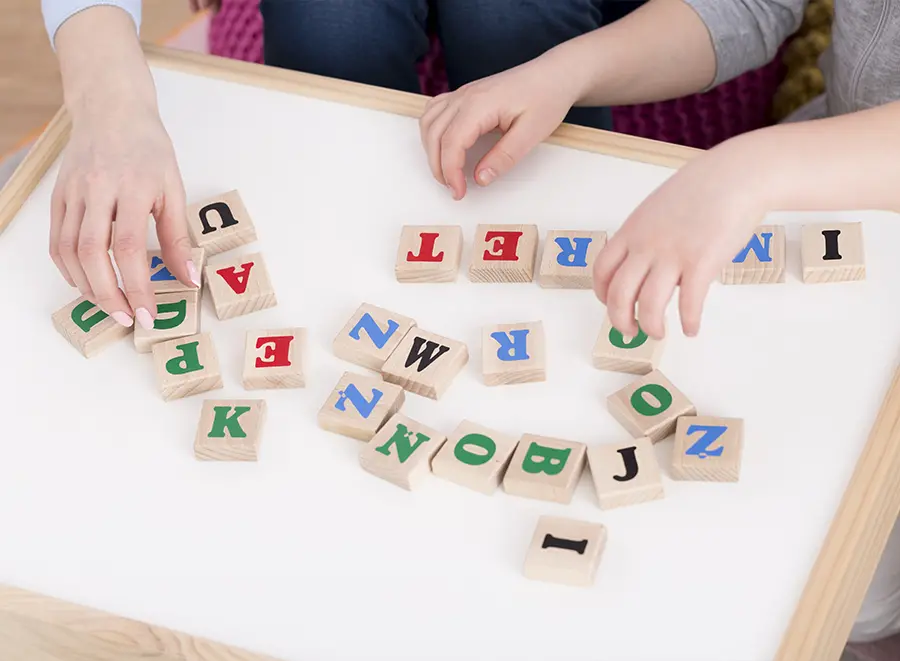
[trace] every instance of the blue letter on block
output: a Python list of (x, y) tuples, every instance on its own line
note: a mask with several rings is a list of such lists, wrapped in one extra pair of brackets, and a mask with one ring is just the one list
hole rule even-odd
[(354, 407), (358, 411), (362, 418), (367, 419), (383, 396), (383, 392), (373, 388), (373, 396), (371, 401), (365, 399), (361, 392), (354, 384), (349, 384), (345, 390), (339, 391), (339, 397), (334, 407), (341, 411), (346, 411), (346, 402), (348, 399)]
[(733, 263), (743, 263), (746, 259), (751, 249), (753, 250), (759, 262), (771, 262), (772, 258), (770, 250), (770, 241), (773, 236), (771, 232), (767, 232), (759, 234), (754, 234), (744, 249), (733, 259)]
[(562, 266), (575, 267), (587, 267), (587, 252), (589, 245), (593, 239), (589, 237), (584, 237), (571, 239), (567, 237), (559, 237), (555, 239), (555, 243), (560, 247), (561, 251), (557, 257), (557, 263)]
[(506, 362), (524, 360), (531, 358), (527, 352), (527, 341), (528, 329), (522, 329), (505, 332), (496, 332), (491, 334), (491, 337), (499, 343), (497, 355), (500, 360)]
[(687, 455), (695, 455), (702, 459), (712, 456), (721, 456), (724, 449), (722, 445), (710, 451), (709, 447), (727, 431), (727, 426), (694, 425), (690, 425), (687, 431), (687, 435), (697, 432), (705, 432), (686, 452)]
[(350, 337), (356, 340), (360, 340), (360, 331), (363, 329), (378, 349), (383, 348), (392, 335), (396, 332), (399, 327), (398, 322), (389, 319), (386, 331), (382, 331), (372, 316), (368, 313), (364, 313), (360, 320), (353, 329), (349, 333)]
[(150, 280), (154, 282), (161, 281), (169, 281), (176, 280), (176, 277), (172, 275), (168, 268), (164, 264), (163, 260), (158, 256), (154, 256), (151, 260), (150, 267), (151, 270), (160, 266), (164, 267), (151, 275)]

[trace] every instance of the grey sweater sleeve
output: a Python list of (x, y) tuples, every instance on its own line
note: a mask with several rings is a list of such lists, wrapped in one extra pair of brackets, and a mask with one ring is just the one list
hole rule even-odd
[(773, 59), (782, 43), (800, 27), (808, 0), (682, 0), (696, 11), (708, 29), (714, 46), (716, 59), (716, 76), (710, 88), (735, 78), (745, 72), (760, 67)]
[(54, 45), (56, 33), (59, 28), (68, 18), (85, 9), (100, 5), (108, 5), (120, 7), (131, 15), (137, 30), (140, 26), (141, 20), (142, 0), (41, 0), (45, 27), (52, 46)]

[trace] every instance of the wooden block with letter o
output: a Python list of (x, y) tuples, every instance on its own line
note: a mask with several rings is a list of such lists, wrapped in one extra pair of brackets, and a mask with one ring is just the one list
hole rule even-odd
[(529, 283), (533, 281), (538, 243), (538, 229), (536, 225), (479, 225), (476, 229), (473, 246), (472, 258), (469, 267), (469, 277), (472, 282), (485, 283)]
[(523, 574), (529, 579), (563, 584), (578, 587), (588, 587), (593, 585), (607, 539), (607, 528), (602, 524), (552, 516), (541, 516), (538, 521), (525, 560)]
[(201, 329), (200, 320), (200, 294), (199, 290), (159, 293), (155, 293), (156, 315), (152, 329), (145, 329), (138, 324), (134, 329), (134, 343), (136, 351), (140, 353), (150, 353), (153, 345), (163, 341), (199, 334)]
[(646, 436), (623, 443), (608, 443), (590, 446), (587, 451), (587, 458), (600, 509), (610, 509), (623, 506), (638, 504), (663, 498), (664, 491), (661, 473), (652, 442)]
[(607, 398), (607, 406), (610, 413), (624, 428), (636, 438), (644, 436), (648, 437), (656, 443), (674, 433), (677, 419), (682, 416), (695, 414), (696, 410), (692, 402), (682, 393), (657, 369), (624, 387)]
[(318, 413), (317, 420), (319, 426), (323, 429), (363, 441), (370, 441), (384, 424), (386, 420), (400, 410), (405, 400), (403, 388), (383, 381), (380, 377), (345, 372), (332, 392)]
[(664, 349), (664, 341), (651, 338), (639, 328), (638, 334), (634, 337), (626, 337), (612, 325), (610, 319), (606, 317), (593, 349), (592, 358), (594, 367), (601, 370), (643, 375), (647, 374), (658, 367)]
[(251, 400), (207, 400), (203, 403), (194, 446), (195, 457), (199, 460), (244, 461), (257, 461), (262, 429), (266, 413), (266, 401), (258, 399)]
[(543, 323), (538, 321), (515, 324), (504, 324), (486, 327), (483, 332), (482, 343), (482, 367), (484, 383), (490, 386), (546, 381), (546, 346)]
[(360, 448), (359, 463), (364, 470), (402, 488), (410, 491), (418, 487), (429, 473), (431, 460), (440, 449), (446, 439), (445, 435), (397, 412), (391, 417), (371, 440)]
[(293, 327), (281, 329), (248, 331), (246, 335), (242, 383), (245, 389), (305, 388), (304, 359), (306, 336), (306, 329)]
[(415, 320), (374, 305), (362, 303), (332, 342), (332, 349), (335, 356), (352, 363), (373, 370), (380, 371), (384, 364), (406, 335), (416, 324)]
[(502, 482), (504, 490), (508, 494), (566, 504), (570, 503), (584, 468), (586, 449), (584, 444), (565, 440), (526, 434), (521, 437)]
[(765, 225), (756, 229), (745, 246), (722, 270), (719, 280), (724, 284), (732, 285), (747, 284), (772, 284), (785, 282), (786, 264), (786, 248), (785, 231), (783, 226)]
[(467, 347), (464, 343), (425, 331), (419, 328), (413, 328), (407, 333), (382, 367), (381, 373), (385, 381), (396, 384), (410, 392), (436, 400), (442, 396), (454, 379), (468, 362), (469, 356)]
[(217, 318), (223, 320), (249, 314), (261, 310), (271, 308), (277, 305), (277, 299), (273, 289), (265, 261), (261, 253), (253, 253), (232, 257), (231, 259), (207, 265), (205, 269), (206, 284), (214, 306)]
[(257, 240), (256, 228), (237, 190), (232, 190), (187, 206), (188, 229), (193, 243), (196, 247), (203, 249), (207, 257), (251, 243)]
[(865, 280), (866, 274), (862, 223), (825, 223), (805, 225), (801, 229), (801, 248), (802, 278), (804, 283), (826, 283)]
[(465, 420), (448, 436), (447, 441), (432, 460), (431, 469), (435, 475), (476, 491), (489, 495), (496, 491), (503, 477), (518, 442), (516, 438)]
[(197, 335), (179, 338), (155, 344), (152, 348), (153, 360), (159, 388), (164, 400), (169, 401), (221, 388), (223, 383), (217, 355), (210, 333), (202, 333)]
[(744, 419), (706, 416), (686, 416), (678, 419), (673, 448), (671, 470), (672, 478), (678, 480), (735, 482), (739, 479), (743, 446), (744, 428)]
[(596, 256), (605, 245), (607, 240), (607, 233), (603, 231), (553, 230), (546, 235), (537, 281), (542, 288), (593, 289), (593, 266)]
[(457, 278), (461, 260), (463, 239), (461, 226), (403, 226), (395, 266), (395, 277), (398, 282), (411, 283), (441, 283), (454, 282)]
[(121, 325), (83, 295), (52, 314), (51, 320), (56, 330), (77, 350), (86, 358), (91, 358), (115, 342), (124, 338), (133, 332), (133, 326), (127, 327)]

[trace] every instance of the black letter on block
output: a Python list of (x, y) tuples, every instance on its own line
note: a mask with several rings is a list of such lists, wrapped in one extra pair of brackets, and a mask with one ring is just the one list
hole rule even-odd
[(843, 259), (838, 248), (838, 237), (842, 231), (838, 230), (824, 230), (822, 233), (825, 240), (825, 253), (822, 258), (825, 260), (838, 260)]
[(586, 549), (589, 540), (576, 541), (557, 538), (549, 533), (545, 535), (542, 545), (542, 548), (558, 548), (575, 551), (580, 555), (583, 555)]
[(228, 205), (224, 202), (214, 202), (200, 209), (199, 214), (200, 220), (204, 228), (202, 234), (207, 234), (216, 231), (216, 228), (210, 225), (207, 217), (210, 212), (214, 211), (218, 213), (222, 221), (221, 229), (224, 229), (238, 224), (238, 220), (234, 216)]

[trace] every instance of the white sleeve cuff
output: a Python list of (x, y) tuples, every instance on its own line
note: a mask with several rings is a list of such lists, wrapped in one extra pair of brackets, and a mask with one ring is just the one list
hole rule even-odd
[(142, 0), (42, 0), (42, 9), (45, 26), (51, 45), (55, 48), (55, 39), (56, 33), (60, 26), (73, 15), (88, 8), (100, 5), (106, 5), (120, 7), (131, 15), (137, 30), (139, 30), (141, 22), (141, 8)]

